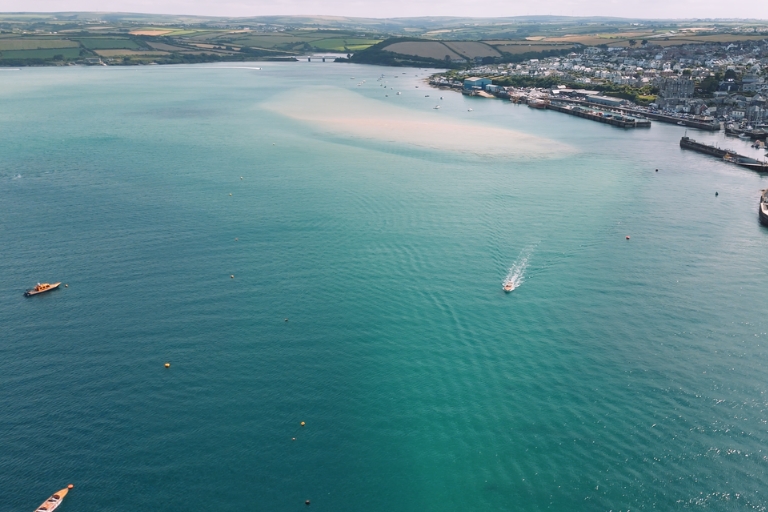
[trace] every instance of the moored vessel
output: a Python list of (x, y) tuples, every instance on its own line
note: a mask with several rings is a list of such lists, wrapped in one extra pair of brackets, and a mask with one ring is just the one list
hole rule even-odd
[(34, 512), (50, 512), (56, 509), (61, 503), (69, 491), (73, 487), (71, 484), (67, 487), (55, 493), (39, 506)]
[(768, 189), (762, 189), (761, 194), (760, 201), (758, 209), (758, 216), (760, 223), (764, 226), (768, 227)]
[(546, 109), (549, 103), (549, 101), (542, 99), (540, 99), (536, 98), (538, 99), (533, 99), (529, 100), (528, 105), (530, 108), (539, 109)]
[(58, 282), (53, 284), (45, 283), (38, 283), (34, 288), (25, 291), (25, 295), (27, 297), (54, 290), (58, 288), (62, 283)]

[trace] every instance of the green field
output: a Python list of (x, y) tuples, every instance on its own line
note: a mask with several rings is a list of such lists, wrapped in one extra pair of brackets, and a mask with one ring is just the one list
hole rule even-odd
[(351, 38), (330, 38), (315, 41), (311, 43), (311, 45), (322, 50), (339, 51), (345, 51), (346, 49), (355, 50), (361, 50), (376, 44), (382, 40), (371, 39)]
[(287, 34), (285, 35), (265, 35), (232, 37), (233, 44), (248, 46), (267, 48), (281, 48), (285, 49), (298, 44), (302, 44), (307, 41), (311, 41), (315, 40), (311, 38), (304, 39), (291, 35)]
[(111, 38), (83, 38), (78, 40), (86, 48), (95, 50), (98, 49), (128, 49), (137, 50), (143, 48), (131, 39)]
[(61, 55), (66, 59), (75, 59), (79, 58), (79, 48), (52, 48), (50, 49), (22, 50), (13, 50), (0, 52), (0, 60), (19, 59), (51, 59), (56, 55)]
[(15, 50), (30, 50), (39, 49), (62, 48), (71, 48), (79, 46), (77, 42), (73, 41), (57, 39), (0, 39), (0, 51)]

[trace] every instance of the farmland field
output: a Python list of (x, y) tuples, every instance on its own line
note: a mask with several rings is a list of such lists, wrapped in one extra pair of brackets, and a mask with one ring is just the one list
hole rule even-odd
[(300, 45), (306, 42), (311, 43), (315, 41), (324, 39), (327, 34), (322, 36), (317, 35), (315, 36), (302, 34), (302, 37), (291, 34), (276, 34), (274, 35), (264, 34), (258, 35), (249, 35), (231, 38), (238, 44), (249, 46), (254, 46), (266, 48), (285, 47), (289, 46)]
[(352, 49), (363, 49), (378, 43), (382, 40), (355, 38), (349, 38), (345, 39), (341, 38), (332, 38), (330, 39), (324, 39), (315, 41), (310, 44), (315, 47), (324, 50), (328, 50), (343, 51), (347, 48)]
[(448, 56), (452, 59), (462, 59), (464, 58), (440, 42), (432, 41), (414, 41), (412, 42), (398, 42), (387, 46), (382, 50), (402, 54), (441, 60)]
[(460, 42), (445, 42), (445, 45), (452, 49), (456, 52), (469, 58), (482, 57), (499, 57), (500, 53), (494, 48), (484, 43), (467, 41)]
[(690, 43), (696, 43), (719, 42), (727, 43), (739, 41), (754, 40), (765, 40), (767, 36), (753, 35), (727, 34), (715, 34), (699, 35), (681, 34), (683, 35), (669, 37), (669, 41), (663, 41), (662, 39), (652, 38), (647, 39), (655, 44), (665, 45), (665, 43), (681, 44)]
[(564, 44), (511, 44), (507, 45), (497, 45), (496, 48), (500, 51), (514, 55), (531, 52), (540, 52), (552, 50), (561, 50), (574, 48), (572, 45)]
[(95, 50), (106, 49), (140, 49), (141, 47), (137, 43), (130, 39), (110, 38), (84, 38), (79, 40), (83, 46), (89, 49)]
[(71, 48), (80, 46), (77, 42), (73, 41), (57, 39), (0, 39), (0, 51), (15, 50), (31, 50), (38, 49), (61, 48)]
[(94, 52), (101, 56), (105, 57), (128, 56), (157, 56), (168, 55), (168, 52), (162, 51), (145, 51), (139, 50), (117, 49), (106, 49), (104, 50), (97, 50)]
[(75, 59), (79, 57), (79, 48), (52, 48), (48, 49), (18, 50), (0, 51), (0, 60), (15, 59), (51, 59), (56, 55), (61, 55), (65, 58), (70, 59)]
[(144, 30), (134, 30), (129, 33), (135, 35), (156, 36), (160, 36), (168, 34), (174, 31), (173, 30), (148, 29)]
[(517, 39), (489, 39), (481, 41), (492, 46), (507, 45), (527, 45), (531, 44), (555, 46), (567, 43), (549, 42), (543, 41), (543, 37), (539, 38), (529, 37), (523, 40)]
[(149, 42), (148, 44), (153, 48), (157, 50), (176, 52), (179, 51), (184, 51), (187, 49), (182, 47), (166, 44), (165, 43)]

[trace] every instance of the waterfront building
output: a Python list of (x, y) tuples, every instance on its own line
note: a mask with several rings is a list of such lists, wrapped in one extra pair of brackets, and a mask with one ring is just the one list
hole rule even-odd
[(465, 89), (469, 89), (478, 88), (482, 89), (486, 86), (492, 83), (491, 79), (487, 78), (475, 77), (465, 78), (463, 84)]
[(624, 101), (622, 99), (603, 96), (587, 96), (586, 99), (588, 102), (603, 105), (615, 107), (621, 106)]

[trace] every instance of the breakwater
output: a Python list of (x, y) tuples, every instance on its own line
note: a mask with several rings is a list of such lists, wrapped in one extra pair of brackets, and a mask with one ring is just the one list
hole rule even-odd
[(608, 124), (622, 128), (635, 128), (650, 127), (652, 122), (645, 120), (637, 119), (619, 114), (586, 108), (581, 106), (568, 105), (557, 102), (552, 102), (546, 105), (546, 108), (552, 110), (598, 122)]
[(724, 149), (698, 142), (685, 136), (680, 139), (680, 147), (684, 149), (692, 150), (722, 159), (726, 162), (734, 164), (760, 172), (768, 172), (768, 162), (761, 161), (741, 155), (732, 150)]

